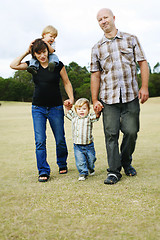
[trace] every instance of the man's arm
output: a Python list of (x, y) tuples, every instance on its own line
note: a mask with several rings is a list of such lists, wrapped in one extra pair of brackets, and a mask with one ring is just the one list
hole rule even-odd
[(100, 71), (95, 72), (91, 73), (91, 91), (93, 106), (95, 113), (100, 112), (102, 110), (103, 106), (101, 102), (99, 101), (98, 100), (99, 91), (100, 85)]
[(149, 96), (148, 86), (149, 74), (149, 69), (147, 61), (146, 60), (144, 61), (139, 61), (138, 63), (140, 67), (141, 77), (142, 85), (139, 91), (139, 96), (138, 96), (141, 101), (142, 104), (148, 100)]

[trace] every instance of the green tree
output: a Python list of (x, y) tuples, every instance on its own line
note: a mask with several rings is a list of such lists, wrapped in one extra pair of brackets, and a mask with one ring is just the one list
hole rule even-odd
[(150, 97), (155, 97), (160, 96), (160, 73), (154, 73), (150, 75), (149, 84), (149, 91)]
[(17, 101), (31, 101), (32, 99), (33, 92), (34, 86), (32, 80), (32, 75), (25, 71), (16, 71), (13, 78), (6, 79), (0, 78), (0, 100)]
[[(0, 100), (21, 101), (31, 101), (32, 99), (33, 92), (34, 88), (34, 85), (32, 79), (32, 75), (30, 74), (26, 71), (16, 71), (13, 78), (3, 79), (5, 78), (0, 77)], [(85, 97), (89, 99), (90, 100), (91, 99), (90, 84), (90, 73), (87, 69), (86, 67), (82, 67), (80, 66), (75, 62), (71, 62), (69, 65), (65, 66), (70, 80), (72, 84), (74, 93), (75, 100), (76, 100), (81, 97)], [(150, 97), (155, 97), (160, 96), (160, 63), (156, 64), (153, 69), (153, 73), (151, 73), (151, 69), (149, 63), (148, 63), (150, 71), (149, 86)], [(64, 89), (62, 81), (60, 81), (60, 86), (63, 100), (68, 98), (66, 93)], [(137, 65), (137, 73), (139, 89), (141, 86), (141, 79), (140, 70), (138, 64)]]
[(153, 68), (153, 73), (160, 73), (160, 63), (158, 61), (157, 63)]
[[(86, 67), (82, 67), (77, 64), (78, 63), (72, 62), (67, 66), (65, 66), (68, 76), (72, 84), (75, 100), (76, 100), (81, 97), (85, 97), (89, 99), (90, 99), (91, 95), (90, 90), (90, 74), (87, 69)], [(61, 88), (62, 96), (63, 98), (67, 98), (67, 97), (61, 82)]]
[(16, 96), (17, 96), (18, 93), (19, 97), (18, 98), (22, 100), (20, 101), (31, 101), (32, 99), (33, 92), (34, 88), (34, 85), (32, 79), (32, 75), (26, 71), (24, 69), (24, 71), (22, 70), (18, 70), (20, 71), (16, 71), (14, 75), (14, 79), (16, 83), (15, 82), (15, 87), (16, 87), (17, 84), (17, 88), (15, 88)]
[(19, 70), (17, 71), (16, 71), (14, 75), (14, 79), (19, 82), (26, 82), (30, 84), (32, 84), (32, 75), (26, 71), (24, 70)]

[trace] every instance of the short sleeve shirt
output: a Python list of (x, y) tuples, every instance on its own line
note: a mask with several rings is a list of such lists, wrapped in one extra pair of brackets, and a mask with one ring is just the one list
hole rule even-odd
[[(38, 69), (37, 74), (33, 75), (33, 79), (34, 85), (35, 86), (33, 95), (32, 104), (37, 106), (52, 107), (63, 105), (60, 89), (60, 72), (63, 67), (64, 66), (62, 62), (58, 62), (60, 63), (55, 67), (54, 72), (51, 72), (48, 70), (48, 66), (47, 68), (43, 68), (40, 64)], [(25, 63), (29, 64), (28, 62)]]
[(101, 71), (100, 88), (100, 92), (99, 96), (101, 100), (107, 104), (114, 104), (120, 102), (120, 91), (121, 93), (122, 103), (133, 101), (138, 95), (138, 86), (137, 79), (136, 62), (146, 60), (144, 52), (136, 36), (126, 33), (118, 31), (114, 39), (110, 40), (105, 37), (105, 34), (103, 37), (92, 49), (91, 60), (91, 72)]

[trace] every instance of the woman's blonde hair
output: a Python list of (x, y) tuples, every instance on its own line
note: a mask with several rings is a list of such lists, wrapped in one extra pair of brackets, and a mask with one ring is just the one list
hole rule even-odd
[(88, 108), (89, 111), (90, 109), (90, 103), (88, 99), (84, 98), (82, 98), (78, 99), (75, 103), (75, 106), (74, 107), (76, 112), (76, 109), (79, 107), (81, 107), (85, 104), (87, 104)]
[(49, 33), (53, 35), (55, 37), (57, 37), (58, 33), (57, 29), (54, 27), (50, 25), (49, 25), (45, 27), (42, 32), (42, 36), (43, 38), (45, 34)]

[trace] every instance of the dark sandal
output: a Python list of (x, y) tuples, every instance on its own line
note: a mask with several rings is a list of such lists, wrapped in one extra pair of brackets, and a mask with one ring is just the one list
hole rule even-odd
[(43, 174), (39, 176), (38, 179), (39, 182), (47, 182), (49, 178), (49, 175), (45, 174)]
[(59, 168), (59, 174), (66, 174), (68, 172), (68, 168), (66, 167), (61, 167), (63, 168)]
[(111, 174), (110, 176), (109, 174), (106, 180), (104, 180), (104, 184), (114, 184), (118, 182), (119, 180), (119, 179), (115, 174)]
[(137, 173), (135, 169), (133, 169), (135, 168), (130, 165), (128, 168), (124, 169), (126, 175), (129, 176), (133, 176), (137, 175)]

